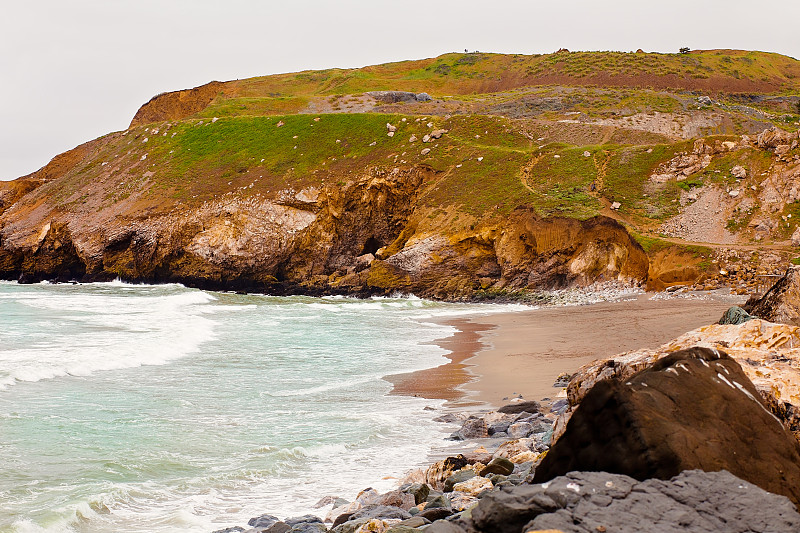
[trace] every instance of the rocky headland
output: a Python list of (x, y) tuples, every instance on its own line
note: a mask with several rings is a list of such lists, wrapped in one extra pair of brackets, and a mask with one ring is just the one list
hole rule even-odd
[(156, 96), (139, 109), (127, 130), (108, 134), (60, 155), (34, 174), (0, 184), (0, 278), (16, 280), (177, 282), (203, 288), (289, 294), (381, 295), (399, 292), (446, 300), (532, 300), (541, 291), (611, 282), (660, 290), (670, 287), (714, 288), (725, 286), (744, 293), (759, 292), (796, 254), (800, 168), (798, 86), (800, 62), (779, 55), (716, 49), (682, 54), (559, 53), (533, 56), (467, 53), (346, 71), (330, 70), (215, 83)]

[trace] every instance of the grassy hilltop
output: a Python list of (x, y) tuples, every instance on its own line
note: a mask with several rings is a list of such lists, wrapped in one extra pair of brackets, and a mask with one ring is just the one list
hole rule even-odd
[[(420, 173), (421, 181), (413, 190), (413, 211), (401, 225), (420, 239), (435, 233), (457, 243), (525, 207), (539, 218), (558, 216), (581, 220), (604, 214), (625, 225), (651, 257), (672, 255), (673, 282), (690, 282), (710, 275), (712, 248), (766, 245), (790, 255), (788, 239), (795, 232), (800, 209), (791, 195), (797, 148), (754, 140), (765, 129), (794, 132), (800, 119), (800, 62), (777, 54), (728, 50), (670, 54), (562, 51), (548, 55), (448, 54), (436, 58), (349, 69), (311, 71), (208, 84), (194, 89), (158, 95), (139, 109), (128, 130), (96, 139), (58, 157), (40, 171), (0, 187), (0, 221), (5, 245), (19, 251), (4, 269), (10, 277), (25, 269), (17, 264), (35, 244), (48, 220), (65, 222), (73, 239), (93, 225), (127, 231), (136, 223), (187, 213), (230, 200), (298, 206), (287, 198), (301, 191), (323, 192), (329, 200), (337, 189), (348, 191), (366, 175), (392, 171)], [(688, 230), (693, 205), (712, 197), (715, 222), (699, 233)], [(780, 198), (776, 212), (763, 175), (777, 179), (771, 186)], [(114, 239), (87, 235), (75, 249), (101, 247), (94, 239)], [(744, 181), (731, 172), (737, 166), (746, 170)], [(388, 231), (379, 241), (398, 238), (397, 231)], [(314, 200), (317, 213), (326, 200)], [(767, 225), (765, 234), (753, 221)]]

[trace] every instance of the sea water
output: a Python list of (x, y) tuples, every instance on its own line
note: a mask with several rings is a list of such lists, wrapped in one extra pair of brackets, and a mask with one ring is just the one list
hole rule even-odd
[(428, 321), (432, 317), (486, 312), (486, 306), (435, 303), (415, 298), (354, 299), (262, 296), (204, 292), (177, 285), (129, 285), (117, 282), (85, 285), (0, 283), (0, 532), (56, 531), (61, 532), (208, 532), (232, 525), (244, 525), (249, 518), (266, 512), (283, 518), (313, 511), (312, 505), (325, 494), (353, 498), (358, 490), (370, 486), (387, 491), (406, 470), (425, 460), (428, 450), (442, 440), (444, 428), (432, 420), (442, 402), (392, 395), (383, 376), (432, 367), (445, 362), (444, 351), (429, 342), (453, 334), (453, 328)]

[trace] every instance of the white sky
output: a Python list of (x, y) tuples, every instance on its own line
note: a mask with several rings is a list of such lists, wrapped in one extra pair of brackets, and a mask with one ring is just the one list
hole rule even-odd
[(667, 3), (638, 0), (574, 0), (569, 2), (506, 0), (431, 0), (425, 1), (297, 0), (0, 0), (0, 179), (12, 179), (39, 169), (57, 154), (105, 133), (125, 129), (139, 106), (157, 93), (196, 86), (207, 82), (310, 69), (349, 67), (428, 57), (462, 49), (510, 53), (548, 53), (563, 47), (573, 50), (636, 50), (672, 52), (685, 45), (693, 49), (731, 48), (775, 51), (800, 59), (800, 0), (776, 0), (760, 3), (749, 0), (671, 0)]

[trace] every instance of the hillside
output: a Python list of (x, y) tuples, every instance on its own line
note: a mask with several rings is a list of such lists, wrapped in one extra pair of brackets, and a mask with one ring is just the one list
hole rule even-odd
[(205, 287), (288, 293), (384, 294), (399, 291), (446, 299), (529, 298), (538, 290), (610, 281), (649, 284), (653, 289), (677, 284), (728, 285), (750, 292), (797, 255), (792, 242), (800, 215), (800, 154), (797, 131), (800, 120), (800, 62), (777, 54), (714, 49), (683, 54), (568, 52), (533, 56), (468, 53), (354, 69), (305, 72), (209, 84), (196, 88), (157, 96), (140, 108), (127, 131), (111, 133), (58, 156), (40, 171), (0, 186), (0, 277), (28, 281), (51, 279), (174, 281)]

